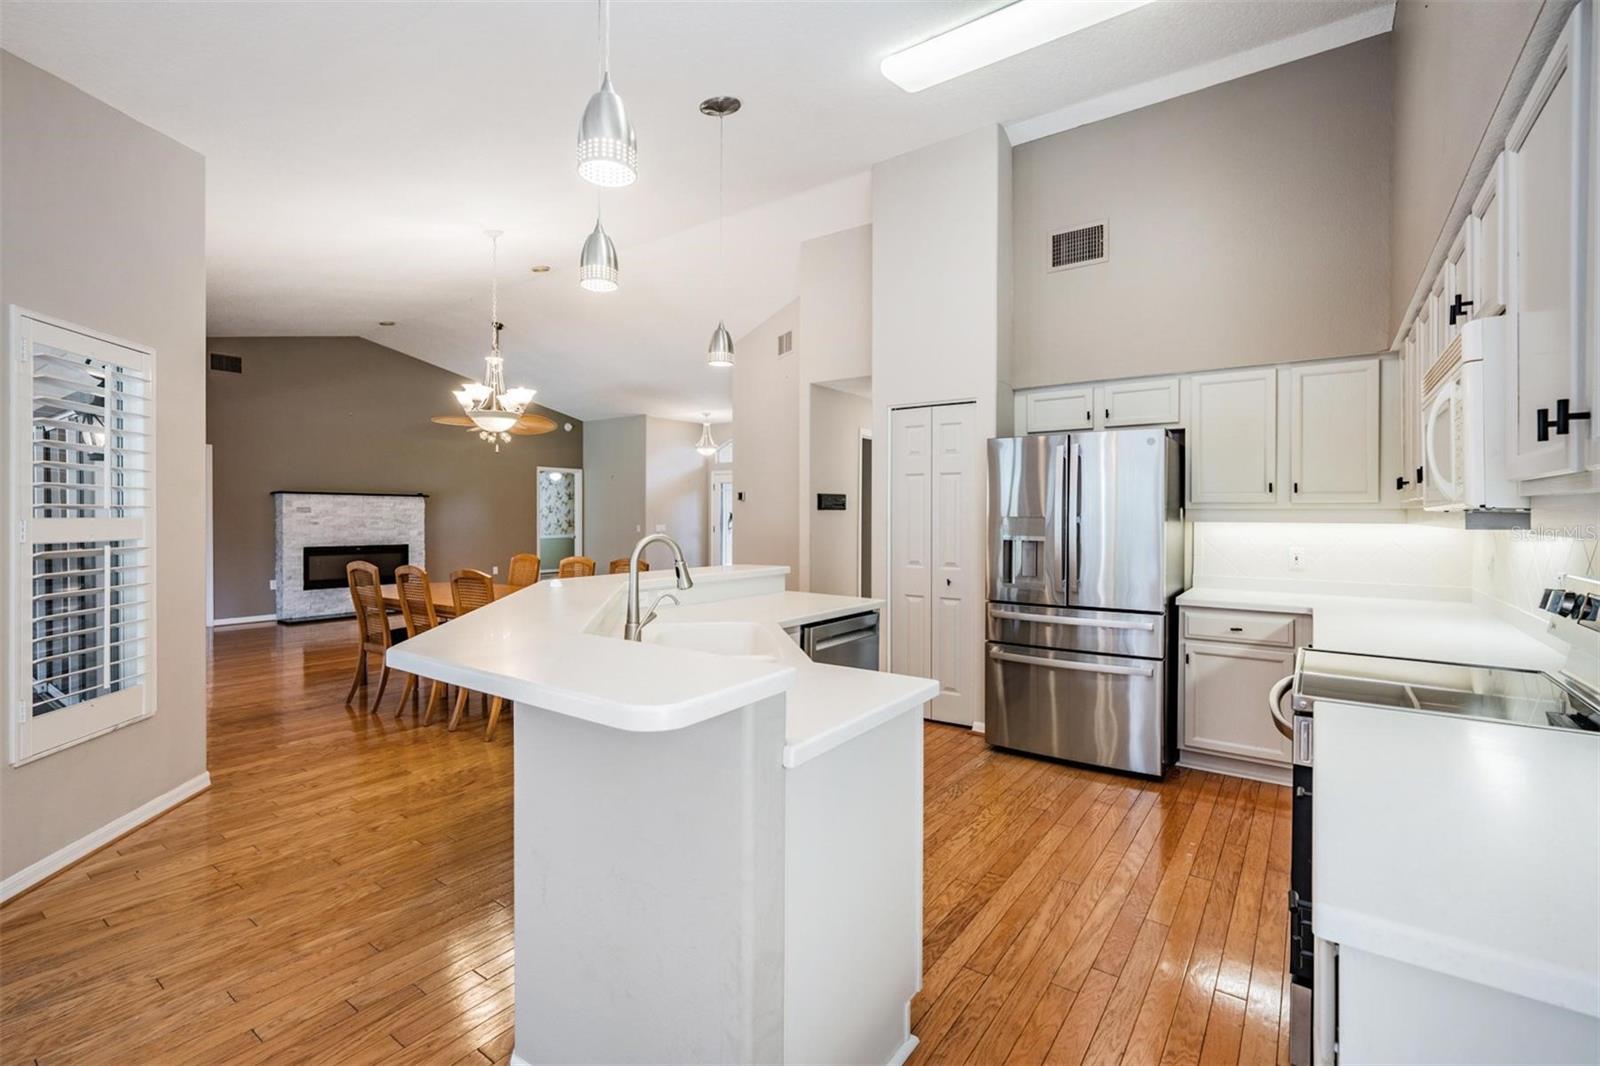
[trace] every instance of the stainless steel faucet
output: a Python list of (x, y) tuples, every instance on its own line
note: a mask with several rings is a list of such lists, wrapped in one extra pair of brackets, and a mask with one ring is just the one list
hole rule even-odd
[(687, 590), (693, 588), (693, 582), (680, 547), (675, 540), (663, 533), (654, 533), (641, 538), (637, 543), (629, 560), (628, 577), (627, 618), (625, 626), (625, 640), (640, 641), (643, 627), (655, 617), (655, 604), (645, 619), (640, 621), (639, 584), (639, 562), (644, 551), (652, 542), (664, 542), (673, 553), (676, 585), (679, 590)]

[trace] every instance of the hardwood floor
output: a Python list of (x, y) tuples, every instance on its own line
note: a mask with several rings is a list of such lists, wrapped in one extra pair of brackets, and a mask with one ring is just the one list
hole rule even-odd
[[(512, 1044), (511, 730), (485, 744), (476, 699), (469, 728), (420, 727), (420, 705), (396, 722), (397, 687), (377, 717), (343, 707), (354, 631), (350, 622), (289, 628), (267, 625), (216, 632), (209, 689), (211, 789), (0, 908), (0, 1063), (503, 1063)], [(924, 988), (912, 1007), (920, 1062), (1286, 1062), (1286, 913), (1289, 813), (1287, 790), (1185, 771), (1155, 784), (994, 752), (967, 730), (927, 726)]]

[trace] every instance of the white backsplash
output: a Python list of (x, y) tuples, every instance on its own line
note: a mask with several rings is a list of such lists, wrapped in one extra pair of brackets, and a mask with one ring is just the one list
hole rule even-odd
[[(1437, 525), (1401, 523), (1198, 522), (1193, 525), (1191, 584), (1242, 588), (1273, 589), (1287, 586), (1348, 595), (1396, 596), (1401, 595), (1467, 599), (1472, 596), (1473, 538), (1480, 535)], [(1292, 560), (1297, 552), (1300, 558), (1298, 568)]]
[(1594, 522), (1541, 525), (1537, 512), (1532, 530), (1473, 534), (1473, 588), (1480, 598), (1494, 601), (1498, 605), (1543, 621), (1537, 606), (1541, 590), (1559, 585), (1562, 574), (1576, 574), (1600, 580), (1600, 530)]

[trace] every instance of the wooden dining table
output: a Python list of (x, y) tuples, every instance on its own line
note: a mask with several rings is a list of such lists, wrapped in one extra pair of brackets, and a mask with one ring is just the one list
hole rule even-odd
[[(430, 590), (437, 616), (442, 619), (450, 619), (457, 615), (451, 586), (448, 581), (430, 581)], [(401, 605), (396, 586), (392, 584), (381, 585), (380, 591), (385, 607), (393, 611), (401, 611)], [(516, 590), (517, 586), (499, 583), (494, 583), (494, 598), (499, 599)]]

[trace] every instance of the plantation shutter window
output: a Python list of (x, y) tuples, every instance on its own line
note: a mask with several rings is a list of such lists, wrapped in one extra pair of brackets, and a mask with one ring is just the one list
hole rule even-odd
[(15, 694), (10, 761), (25, 762), (143, 718), (153, 712), (154, 635), (153, 352), (13, 308), (11, 318), (13, 364), (12, 423), (15, 622), (17, 660), (12, 675), (22, 691)]

